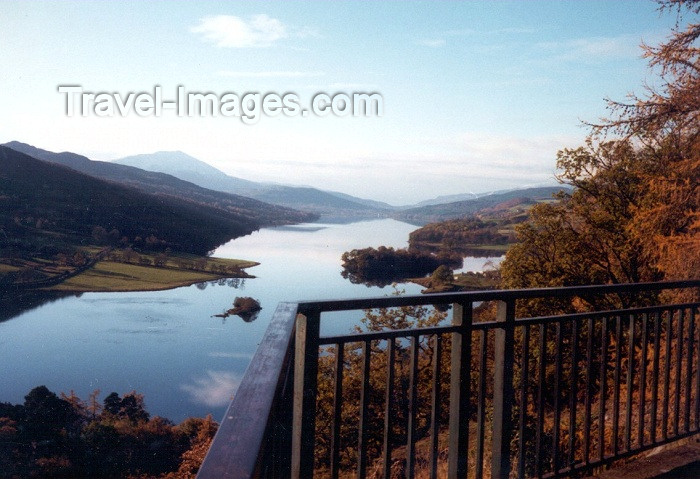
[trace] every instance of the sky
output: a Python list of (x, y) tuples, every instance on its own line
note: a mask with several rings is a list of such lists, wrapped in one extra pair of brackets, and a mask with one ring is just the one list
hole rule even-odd
[[(655, 80), (641, 55), (640, 43), (657, 44), (668, 36), (676, 16), (658, 12), (655, 1), (537, 1), (512, 2), (225, 2), (191, 1), (79, 2), (2, 1), (0, 10), (0, 143), (16, 140), (52, 151), (71, 151), (105, 162), (134, 154), (181, 150), (233, 176), (253, 180), (312, 186), (403, 206), (440, 195), (490, 191), (554, 183), (557, 150), (582, 145), (588, 131), (583, 124), (607, 116), (605, 98), (620, 100)], [(309, 109), (316, 94), (378, 93), (382, 100), (381, 115), (260, 115), (254, 124), (232, 115), (179, 115), (171, 108), (140, 114), (130, 109), (67, 115), (67, 94), (58, 90), (65, 85), (78, 86), (86, 93), (105, 93), (125, 101), (139, 93), (151, 95), (159, 85), (163, 99), (175, 101), (179, 85), (186, 92), (224, 94), (296, 95), (300, 108)]]

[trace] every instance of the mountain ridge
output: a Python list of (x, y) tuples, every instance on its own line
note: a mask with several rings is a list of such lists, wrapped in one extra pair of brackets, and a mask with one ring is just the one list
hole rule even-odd
[(311, 214), (238, 195), (208, 189), (165, 173), (153, 172), (130, 166), (92, 160), (82, 155), (70, 152), (53, 152), (20, 142), (14, 141), (3, 145), (9, 148), (40, 160), (63, 165), (85, 174), (132, 187), (147, 193), (168, 197), (177, 197), (196, 204), (208, 205), (226, 212), (233, 213), (253, 222), (259, 227), (312, 221), (318, 217)]
[(195, 254), (204, 254), (232, 238), (249, 234), (260, 227), (255, 221), (215, 207), (193, 203), (174, 196), (155, 195), (118, 183), (97, 178), (60, 164), (44, 161), (0, 144), (0, 193), (3, 208), (0, 208), (0, 231), (6, 232), (0, 245), (10, 249), (56, 248), (58, 244), (92, 244), (96, 231), (113, 232), (111, 241), (146, 246), (152, 249), (170, 249)]
[(482, 209), (516, 197), (527, 197), (537, 200), (549, 199), (553, 192), (567, 188), (562, 186), (528, 187), (484, 193), (468, 193), (440, 196), (411, 205), (395, 206), (383, 202), (356, 197), (345, 193), (323, 190), (310, 186), (297, 186), (274, 183), (257, 182), (232, 176), (181, 151), (159, 151), (154, 153), (134, 155), (110, 162), (98, 162), (81, 155), (69, 152), (56, 153), (18, 142), (8, 142), (7, 146), (45, 160), (63, 164), (83, 172), (159, 194), (187, 194), (193, 201), (217, 205), (218, 207), (240, 209), (253, 219), (256, 215), (246, 210), (264, 205), (268, 208), (281, 210), (273, 212), (274, 220), (261, 222), (262, 226), (286, 223), (278, 215), (292, 211), (305, 211), (307, 216), (295, 217), (297, 221), (307, 221), (320, 215), (340, 221), (355, 220), (366, 218), (392, 218), (420, 225), (430, 222), (469, 216)]
[(559, 186), (534, 187), (510, 190), (487, 194), (471, 199), (453, 202), (414, 207), (401, 210), (391, 215), (396, 219), (419, 225), (423, 225), (428, 223), (468, 217), (484, 210), (514, 199), (541, 201), (552, 200), (552, 195), (562, 190), (569, 191), (568, 187), (563, 185)]
[(161, 151), (155, 153), (135, 155), (114, 160), (114, 164), (127, 165), (151, 171), (169, 174), (203, 187), (252, 198), (264, 202), (324, 215), (335, 215), (344, 214), (354, 216), (365, 214), (375, 216), (376, 211), (383, 208), (378, 203), (335, 192), (331, 192), (308, 186), (297, 186), (273, 183), (256, 182), (229, 175), (181, 151)]

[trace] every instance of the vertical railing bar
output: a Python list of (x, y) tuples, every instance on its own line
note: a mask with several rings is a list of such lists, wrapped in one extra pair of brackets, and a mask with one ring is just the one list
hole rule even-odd
[(583, 460), (586, 465), (590, 462), (590, 447), (591, 409), (592, 403), (591, 399), (593, 383), (593, 348), (594, 326), (594, 322), (593, 318), (588, 318), (588, 332), (586, 350), (586, 361), (587, 365), (586, 374), (586, 381), (584, 422), (583, 431), (584, 435), (583, 450)]
[(320, 312), (316, 311), (305, 314), (298, 314), (296, 322), (294, 384), (292, 449), (292, 478), (313, 478), (314, 471), (315, 427), (318, 378), (319, 338), (320, 322)]
[(555, 374), (553, 394), (554, 394), (554, 415), (552, 452), (553, 456), (553, 471), (556, 476), (559, 470), (559, 451), (560, 419), (560, 393), (561, 371), (562, 339), (562, 327), (561, 322), (557, 322), (555, 331), (556, 337), (555, 366)]
[(618, 314), (616, 317), (615, 335), (616, 339), (615, 350), (614, 390), (613, 395), (613, 423), (612, 448), (613, 456), (617, 455), (619, 451), (619, 413), (620, 391), (621, 357), (621, 347), (622, 339), (621, 318)]
[(493, 381), (494, 387), (493, 404), (492, 466), (491, 475), (493, 479), (509, 477), (511, 468), (510, 453), (511, 441), (513, 434), (513, 424), (512, 411), (514, 399), (513, 371), (514, 361), (515, 298), (497, 302), (497, 321), (500, 326), (494, 330), (494, 354)]
[(527, 414), (527, 395), (529, 379), (529, 355), (530, 327), (526, 324), (524, 328), (521, 365), (521, 380), (519, 426), (519, 450), (518, 473), (519, 478), (525, 478), (525, 462), (526, 456), (525, 451), (526, 447), (525, 434), (525, 429)]
[(631, 447), (632, 425), (632, 407), (634, 379), (634, 359), (635, 351), (634, 347), (635, 335), (635, 316), (630, 313), (629, 318), (628, 345), (628, 362), (627, 366), (626, 397), (625, 424), (625, 450), (630, 451)]
[[(700, 429), (700, 346), (698, 350), (696, 368), (696, 383), (695, 406), (695, 428), (696, 430)], [(691, 307), (690, 314), (690, 318), (693, 323), (695, 323), (695, 308)], [(698, 332), (698, 336), (700, 336), (700, 328), (695, 328)]]
[(672, 330), (672, 320), (673, 314), (671, 309), (666, 309), (667, 317), (666, 339), (665, 352), (664, 377), (664, 391), (662, 409), (662, 439), (665, 440), (668, 438), (668, 427), (670, 380), (671, 354)]
[(660, 328), (661, 316), (658, 310), (654, 312), (654, 353), (652, 371), (652, 385), (651, 414), (650, 418), (651, 436), (651, 442), (652, 444), (656, 443), (658, 425), (657, 424), (658, 392), (660, 360)]
[(395, 345), (395, 338), (391, 337), (388, 341), (387, 350), (387, 373), (385, 399), (384, 419), (383, 452), (383, 458), (384, 478), (391, 478), (391, 469), (392, 463), (391, 459), (392, 453), (392, 441), (393, 415), (391, 409), (391, 404), (394, 393)]
[(369, 409), (370, 387), (371, 342), (367, 340), (363, 342), (362, 350), (363, 356), (363, 363), (360, 396), (360, 414), (358, 430), (358, 454), (357, 477), (362, 478), (366, 477), (367, 457), (367, 441), (369, 429)]
[(681, 369), (683, 342), (683, 333), (684, 311), (678, 308), (678, 332), (676, 342), (676, 364), (674, 368), (675, 374), (675, 385), (674, 408), (674, 418), (673, 431), (675, 437), (679, 434), (680, 412), (681, 384)]
[(433, 368), (433, 379), (431, 403), (431, 440), (430, 463), (431, 465), (430, 478), (435, 479), (437, 476), (439, 422), (439, 409), (441, 400), (440, 387), (440, 367), (442, 351), (442, 337), (437, 333), (434, 337)]
[(541, 478), (543, 474), (543, 456), (544, 416), (544, 401), (545, 403), (544, 389), (546, 382), (546, 326), (544, 323), (540, 325), (539, 350), (539, 363), (537, 407), (537, 420), (536, 443), (536, 461), (537, 477)]
[(574, 319), (572, 322), (571, 353), (572, 366), (571, 367), (571, 382), (569, 406), (569, 440), (568, 465), (573, 466), (575, 459), (575, 441), (576, 419), (578, 384), (578, 320)]
[(334, 392), (333, 415), (332, 426), (331, 449), (331, 478), (337, 479), (339, 474), (340, 428), (341, 430), (342, 416), (343, 390), (344, 362), (345, 343), (338, 343), (336, 346), (337, 349), (335, 361), (335, 379)]
[(641, 316), (642, 324), (642, 336), (641, 343), (640, 366), (639, 395), (639, 403), (637, 445), (640, 448), (644, 446), (644, 441), (645, 409), (647, 384), (646, 383), (647, 361), (648, 339), (648, 322), (649, 318), (647, 313), (643, 313)]
[(452, 324), (460, 327), (459, 331), (452, 334), (451, 341), (450, 409), (449, 414), (448, 477), (466, 478), (468, 468), (468, 446), (471, 411), (470, 404), (472, 337), (472, 302), (465, 303), (454, 303), (453, 308)]
[(686, 384), (685, 415), (684, 420), (685, 428), (685, 432), (690, 432), (691, 428), (690, 422), (691, 406), (693, 361), (694, 349), (693, 345), (695, 333), (694, 328), (694, 322), (690, 316), (689, 317), (687, 350), (686, 371)]
[(293, 402), (294, 362), (293, 357), (293, 353), (288, 352), (289, 358), (282, 370), (282, 384), (279, 391), (279, 397), (274, 402), (273, 411), (274, 409), (273, 430), (273, 449), (271, 453), (270, 463), (265, 471), (261, 471), (261, 475), (265, 477), (290, 477), (291, 471), (291, 434), (293, 418), (292, 410), (289, 409), (289, 404)]
[(481, 479), (483, 476), (483, 466), (485, 434), (485, 429), (484, 425), (485, 419), (486, 372), (487, 366), (486, 356), (487, 352), (487, 334), (486, 330), (481, 330), (481, 337), (479, 353), (480, 362), (479, 369), (479, 382), (477, 412), (477, 438), (475, 468), (475, 479)]
[(607, 394), (606, 390), (607, 376), (607, 368), (608, 330), (607, 332), (608, 321), (608, 317), (603, 317), (601, 325), (601, 352), (600, 375), (600, 388), (599, 411), (599, 422), (598, 455), (600, 461), (604, 460), (605, 454), (605, 436), (606, 414), (606, 406)]
[(416, 436), (418, 400), (417, 396), (418, 378), (418, 359), (419, 339), (417, 335), (411, 335), (410, 359), (409, 398), (409, 413), (407, 429), (406, 477), (413, 477), (415, 465), (415, 446)]

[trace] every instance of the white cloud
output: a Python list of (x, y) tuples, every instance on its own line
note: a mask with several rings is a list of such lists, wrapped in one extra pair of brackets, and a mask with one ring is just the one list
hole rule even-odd
[(217, 73), (219, 76), (235, 78), (291, 78), (314, 77), (324, 76), (326, 72), (318, 71), (261, 71), (257, 72), (249, 71), (221, 71)]
[(328, 92), (334, 91), (357, 92), (372, 92), (380, 90), (380, 85), (375, 83), (345, 82), (334, 82), (326, 84), (318, 83), (305, 85), (305, 88), (312, 90), (320, 90)]
[(533, 34), (537, 32), (537, 30), (533, 28), (527, 27), (512, 27), (508, 28), (504, 28), (492, 30), (485, 32), (487, 34), (496, 35), (513, 34), (517, 35), (526, 34)]
[(464, 36), (473, 35), (478, 32), (472, 29), (451, 29), (453, 30), (448, 30), (444, 32), (444, 35), (449, 36)]
[(437, 38), (435, 39), (423, 39), (418, 41), (417, 43), (418, 45), (430, 47), (435, 48), (441, 47), (446, 45), (446, 40), (442, 38)]
[(191, 32), (200, 34), (205, 41), (211, 42), (220, 47), (236, 48), (269, 47), (279, 40), (288, 36), (287, 27), (281, 22), (264, 14), (258, 14), (246, 19), (230, 15), (221, 15), (202, 18), (197, 26), (191, 27)]
[(465, 132), (448, 141), (458, 154), (456, 158), (469, 160), (472, 164), (490, 173), (501, 170), (516, 177), (521, 174), (518, 170), (526, 170), (534, 173), (551, 175), (555, 169), (557, 151), (566, 147), (577, 146), (581, 140), (573, 137), (557, 136), (539, 136), (523, 137), (475, 132)]
[(614, 37), (593, 37), (573, 39), (559, 42), (543, 42), (536, 45), (546, 52), (551, 52), (554, 56), (553, 60), (560, 61), (578, 61), (582, 60), (595, 61), (600, 61), (612, 59), (639, 57), (641, 53), (639, 46), (641, 42), (639, 37), (631, 35), (622, 35)]
[(477, 31), (473, 29), (454, 29), (436, 33), (432, 38), (425, 38), (417, 41), (416, 44), (429, 47), (436, 48), (446, 46), (448, 37), (476, 37), (508, 35), (518, 35), (531, 34), (536, 32), (536, 30), (529, 28), (505, 28), (486, 31)]
[(235, 375), (229, 372), (208, 370), (204, 377), (195, 378), (192, 384), (184, 384), (180, 386), (181, 390), (189, 394), (192, 401), (199, 404), (203, 404), (207, 406), (214, 407), (226, 405), (232, 398), (235, 391), (240, 383), (240, 379)]

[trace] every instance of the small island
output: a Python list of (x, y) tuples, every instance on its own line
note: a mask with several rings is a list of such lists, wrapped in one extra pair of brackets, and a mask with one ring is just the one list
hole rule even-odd
[(213, 315), (216, 317), (226, 318), (232, 315), (237, 315), (247, 322), (251, 322), (256, 319), (258, 314), (262, 309), (261, 305), (256, 299), (249, 297), (236, 297), (233, 303), (233, 308), (229, 309), (224, 313)]

